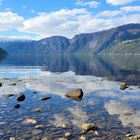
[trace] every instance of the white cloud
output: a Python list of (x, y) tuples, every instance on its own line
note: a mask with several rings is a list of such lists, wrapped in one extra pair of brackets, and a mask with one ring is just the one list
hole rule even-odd
[(83, 6), (88, 6), (92, 8), (97, 8), (100, 3), (101, 2), (94, 1), (90, 1), (86, 2), (79, 0), (76, 2), (76, 5)]
[(124, 5), (132, 2), (136, 0), (106, 0), (107, 3), (114, 5)]
[(15, 29), (21, 26), (24, 20), (24, 18), (17, 15), (17, 14), (10, 11), (6, 11), (8, 12), (0, 12), (0, 31), (8, 31), (12, 29)]
[(43, 39), (39, 36), (33, 37), (30, 35), (11, 35), (7, 36), (0, 36), (0, 38), (8, 39), (11, 40), (9, 39), (14, 40), (12, 39), (21, 40), (38, 40)]
[[(140, 16), (140, 14), (137, 12), (131, 14), (127, 13), (120, 9), (121, 10), (104, 11), (97, 13), (99, 14), (94, 14), (90, 12), (85, 9), (62, 9), (57, 11), (49, 13), (39, 13), (37, 16), (24, 21), (23, 25), (25, 25), (21, 28), (18, 29), (21, 31), (30, 33), (34, 33), (43, 37), (58, 35), (60, 35), (65, 36), (70, 38), (74, 36), (75, 34), (91, 32), (94, 32), (102, 30), (107, 29), (121, 25), (131, 23), (140, 23), (140, 19), (138, 18), (136, 18)], [(113, 15), (111, 16), (108, 15)]]
[(127, 6), (119, 8), (123, 11), (128, 13), (129, 12), (140, 12), (140, 6)]
[(84, 9), (74, 9), (70, 10), (66, 9), (62, 9), (60, 10), (55, 12), (49, 13), (39, 13), (38, 16), (35, 17), (28, 20), (25, 20), (24, 25), (24, 27), (20, 29), (22, 31), (29, 32), (41, 35), (45, 37), (48, 36), (57, 35), (68, 36), (72, 36), (76, 33), (79, 33), (78, 29), (79, 23), (78, 19), (77, 18), (86, 14), (88, 14), (88, 11)]
[(109, 17), (114, 17), (119, 15), (123, 13), (122, 12), (121, 10), (112, 10), (114, 11), (108, 10), (104, 10), (106, 11), (103, 11), (96, 15), (99, 17), (106, 17), (104, 18)]
[[(61, 9), (57, 11), (48, 13), (44, 12), (45, 13), (38, 13), (38, 15), (32, 18), (26, 19), (11, 11), (1, 12), (0, 13), (0, 31), (9, 31), (13, 29), (16, 29), (21, 32), (28, 33), (32, 33), (39, 37), (40, 38), (57, 35), (65, 36), (71, 38), (75, 35), (77, 34), (84, 33), (89, 33), (103, 30), (107, 29), (121, 25), (131, 23), (140, 23), (140, 18), (138, 18), (140, 15), (139, 10), (140, 12), (140, 6), (124, 6), (126, 7), (122, 7), (118, 10), (108, 10), (99, 12), (95, 14), (83, 8), (77, 9)], [(31, 37), (25, 35), (24, 38), (27, 37), (30, 39)], [(19, 38), (21, 37), (20, 35)]]

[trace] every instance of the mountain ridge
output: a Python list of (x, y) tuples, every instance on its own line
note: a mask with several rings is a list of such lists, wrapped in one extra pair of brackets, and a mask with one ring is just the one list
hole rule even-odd
[[(21, 40), (13, 41), (8, 41), (6, 42), (0, 41), (0, 48), (1, 48), (10, 54), (33, 54), (31, 53), (38, 54), (79, 54), (83, 53), (94, 54), (105, 54), (114, 53), (112, 54), (118, 53), (116, 44), (120, 43), (118, 49), (120, 50), (119, 53), (121, 53), (121, 49), (120, 44), (122, 43), (124, 49), (124, 45), (126, 46), (125, 50), (127, 50), (128, 45), (125, 44), (125, 41), (133, 41), (133, 43), (136, 39), (139, 45), (140, 41), (139, 43), (140, 33), (140, 24), (136, 23), (137, 24), (131, 23), (133, 24), (129, 24), (116, 27), (110, 29), (92, 33), (85, 33), (76, 35), (71, 39), (61, 36), (54, 36), (46, 38), (36, 41), (33, 40), (29, 41), (19, 41)], [(135, 46), (130, 49), (134, 53)], [(130, 44), (134, 45), (138, 44), (132, 43)], [(123, 55), (126, 52), (122, 51)], [(138, 49), (138, 50), (140, 54), (140, 49)], [(112, 50), (115, 48), (116, 51)]]

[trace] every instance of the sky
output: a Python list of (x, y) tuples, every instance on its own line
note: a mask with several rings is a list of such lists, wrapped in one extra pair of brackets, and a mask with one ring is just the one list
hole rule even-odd
[(121, 25), (132, 23), (140, 23), (140, 0), (0, 0), (0, 37), (12, 38), (19, 39), (30, 39), (37, 40), (48, 37), (53, 36), (64, 36), (70, 38), (74, 37), (74, 35), (82, 33), (88, 33), (95, 32), (107, 29)]

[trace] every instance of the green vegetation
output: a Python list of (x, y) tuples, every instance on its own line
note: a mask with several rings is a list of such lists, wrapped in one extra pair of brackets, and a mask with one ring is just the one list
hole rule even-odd
[(113, 43), (106, 48), (106, 49), (101, 52), (101, 54), (125, 54), (130, 55), (128, 54), (132, 55), (136, 54), (140, 54), (140, 38), (137, 39), (124, 41), (121, 41)]

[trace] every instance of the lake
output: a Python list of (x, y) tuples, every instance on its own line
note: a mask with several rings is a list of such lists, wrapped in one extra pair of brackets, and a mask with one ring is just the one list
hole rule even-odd
[[(128, 135), (140, 135), (140, 79), (140, 56), (131, 56), (127, 55), (101, 56), (83, 55), (85, 56), (65, 55), (57, 55), (53, 56), (49, 55), (9, 55), (0, 58), (0, 83), (2, 84), (0, 88), (0, 140), (23, 140), (56, 140), (54, 139), (83, 140), (85, 139), (90, 140), (122, 140), (128, 139)], [(80, 102), (64, 96), (66, 92), (81, 88), (83, 91), (84, 95)], [(81, 126), (88, 123), (95, 124), (97, 130), (86, 132), (88, 131), (83, 131)], [(20, 102), (16, 100), (20, 93), (25, 94), (25, 100)], [(125, 82), (128, 84), (128, 88), (124, 90), (120, 90), (120, 83)], [(42, 100), (41, 97), (51, 97), (46, 100)], [(15, 105), (20, 105), (20, 107), (15, 107)]]

